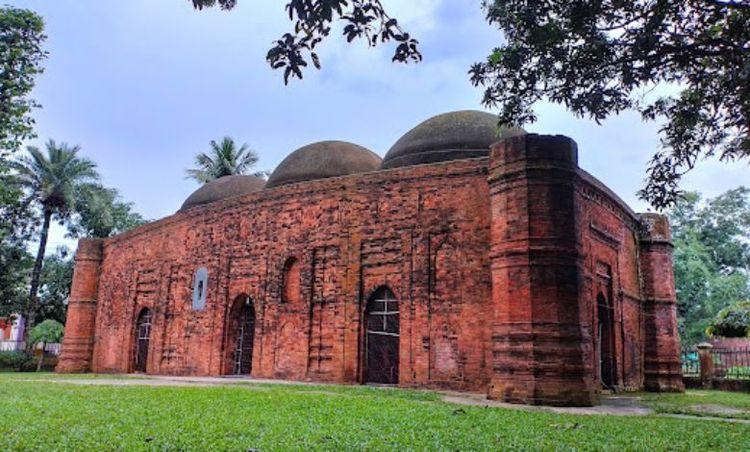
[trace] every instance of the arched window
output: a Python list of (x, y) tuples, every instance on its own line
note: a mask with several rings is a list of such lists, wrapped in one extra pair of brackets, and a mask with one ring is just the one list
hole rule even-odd
[(299, 301), (300, 295), (300, 265), (298, 260), (291, 256), (284, 264), (282, 275), (281, 300), (285, 303), (295, 303)]
[(205, 266), (197, 269), (194, 276), (192, 306), (193, 310), (200, 310), (205, 309), (208, 278), (208, 272)]
[(366, 332), (365, 337), (365, 382), (389, 384), (397, 384), (399, 379), (399, 338), (400, 332), (399, 303), (392, 291), (386, 287), (381, 287), (371, 296), (366, 308), (365, 323)]

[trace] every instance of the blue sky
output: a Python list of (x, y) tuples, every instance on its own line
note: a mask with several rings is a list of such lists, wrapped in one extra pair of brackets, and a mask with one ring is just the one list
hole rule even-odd
[[(46, 20), (50, 56), (33, 96), (45, 107), (35, 112), (40, 144), (48, 138), (80, 145), (84, 155), (97, 162), (105, 184), (117, 188), (146, 218), (157, 219), (173, 213), (198, 184), (184, 178), (184, 170), (192, 165), (195, 154), (205, 150), (209, 141), (227, 135), (250, 145), (260, 156), (260, 169), (272, 170), (288, 153), (305, 144), (324, 139), (348, 140), (366, 146), (382, 156), (405, 131), (437, 113), (461, 109), (480, 109), (481, 92), (470, 85), (467, 72), (471, 63), (484, 58), (502, 39), (502, 34), (484, 22), (479, 0), (383, 0), (384, 5), (422, 42), (423, 63), (408, 66), (389, 63), (393, 48), (368, 49), (362, 45), (349, 45), (334, 37), (321, 48), (323, 71), (308, 71), (303, 81), (284, 86), (280, 73), (269, 69), (264, 59), (271, 42), (291, 27), (281, 1), (241, 0), (234, 11), (195, 11), (188, 0), (27, 0), (9, 1), (11, 5), (33, 9)], [(624, 114), (600, 124), (576, 118), (557, 105), (538, 105), (539, 121), (525, 128), (531, 132), (569, 135), (578, 142), (581, 166), (605, 182), (638, 211), (648, 207), (634, 196), (643, 182), (647, 160), (658, 145), (657, 124), (641, 122), (637, 114)], [(713, 195), (747, 182), (747, 163), (723, 164), (710, 161), (685, 179), (684, 188)], [(51, 247), (72, 242), (65, 240), (61, 228), (53, 230)]]

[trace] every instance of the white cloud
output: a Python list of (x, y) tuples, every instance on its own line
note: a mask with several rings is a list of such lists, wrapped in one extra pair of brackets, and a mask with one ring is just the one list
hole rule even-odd
[[(184, 179), (184, 170), (209, 140), (228, 134), (260, 151), (262, 169), (271, 169), (295, 148), (315, 140), (336, 138), (359, 142), (382, 154), (403, 133), (425, 118), (445, 111), (470, 108), (480, 109), (481, 91), (470, 85), (467, 72), (472, 62), (483, 59), (502, 39), (501, 33), (486, 23), (479, 2), (460, 0), (384, 0), (384, 5), (420, 42), (425, 61), (419, 64), (401, 65), (390, 62), (394, 46), (387, 44), (371, 50), (361, 43), (349, 45), (333, 34), (321, 49), (323, 71), (308, 70), (304, 80), (284, 87), (280, 72), (269, 69), (264, 57), (271, 43), (291, 27), (281, 2), (240, 1), (236, 11), (194, 11), (188, 0), (107, 2), (99, 0), (55, 1), (10, 0), (14, 4), (38, 10), (46, 19), (50, 57), (34, 95), (45, 107), (36, 112), (40, 141), (50, 137), (82, 145), (84, 154), (98, 162), (106, 184), (116, 187), (148, 218), (159, 218), (175, 211), (196, 185)], [(640, 211), (646, 207), (634, 197), (645, 175), (646, 162), (658, 144), (656, 128), (630, 113), (609, 120), (602, 126), (576, 118), (559, 106), (539, 105), (539, 122), (528, 129), (535, 132), (568, 134), (579, 143), (582, 166), (606, 183)], [(709, 163), (685, 178), (685, 188), (715, 193), (746, 181), (747, 164), (728, 165)]]

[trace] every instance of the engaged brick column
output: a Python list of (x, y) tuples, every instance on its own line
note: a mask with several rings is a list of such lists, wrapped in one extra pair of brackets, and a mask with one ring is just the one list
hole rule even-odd
[(68, 307), (62, 350), (56, 372), (65, 373), (77, 373), (90, 371), (94, 341), (97, 300), (100, 266), (102, 259), (103, 239), (96, 239), (85, 238), (79, 240), (73, 279)]
[(648, 391), (679, 392), (684, 391), (680, 362), (680, 343), (677, 326), (676, 303), (672, 256), (673, 248), (670, 229), (667, 218), (662, 215), (651, 213), (640, 214), (642, 226), (640, 241), (640, 265), (644, 303), (643, 310), (644, 314), (645, 342), (644, 370), (645, 374), (644, 387)]
[(492, 335), (492, 380), (488, 394), (490, 398), (516, 403), (589, 406), (596, 403), (591, 366), (585, 364), (583, 335), (581, 329), (582, 248), (579, 239), (576, 203), (577, 148), (574, 141), (566, 137), (529, 134), (504, 140), (491, 147), (489, 179), (491, 198), (491, 240), (492, 303), (495, 314)]

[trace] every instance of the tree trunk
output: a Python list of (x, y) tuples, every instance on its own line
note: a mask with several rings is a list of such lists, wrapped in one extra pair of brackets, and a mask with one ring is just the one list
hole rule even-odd
[(26, 333), (30, 331), (34, 323), (34, 318), (37, 308), (37, 297), (47, 242), (52, 213), (50, 209), (44, 208), (44, 216), (37, 254), (31, 277), (30, 289), (26, 312)]
[(37, 366), (36, 372), (40, 372), (42, 368), (45, 352), (46, 342), (42, 341), (41, 345), (42, 343), (41, 352)]

